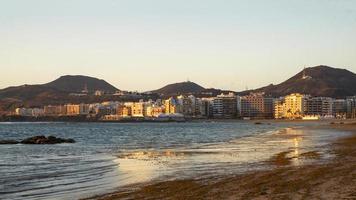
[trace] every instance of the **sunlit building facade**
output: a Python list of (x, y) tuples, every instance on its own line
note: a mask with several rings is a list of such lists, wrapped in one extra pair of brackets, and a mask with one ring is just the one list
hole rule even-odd
[(304, 114), (305, 97), (307, 96), (297, 93), (293, 93), (295, 94), (292, 94), (285, 96), (284, 100), (285, 104), (285, 118), (291, 119), (302, 118)]
[(166, 114), (173, 114), (178, 113), (176, 101), (173, 97), (170, 98), (164, 101), (165, 113)]

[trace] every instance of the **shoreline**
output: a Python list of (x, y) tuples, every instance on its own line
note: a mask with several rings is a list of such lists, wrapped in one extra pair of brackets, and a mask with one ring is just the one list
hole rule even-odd
[(124, 118), (120, 120), (101, 120), (98, 118), (88, 118), (85, 116), (69, 116), (47, 117), (31, 117), (15, 116), (1, 117), (0, 115), (0, 122), (19, 122), (19, 123), (23, 122), (27, 123), (34, 122), (44, 122), (48, 123), (53, 122), (62, 122), (85, 123), (156, 123), (193, 122), (199, 123), (200, 122), (251, 122), (257, 125), (268, 125), (272, 123), (282, 123), (289, 122), (302, 123), (300, 122), (307, 123), (320, 122), (325, 123), (329, 123), (333, 124), (355, 122), (355, 119), (327, 119), (311, 120), (293, 119), (295, 120), (287, 119), (254, 119), (246, 120), (238, 118), (189, 118), (175, 119), (143, 118)]
[[(288, 158), (286, 156), (288, 152), (280, 152), (265, 162), (272, 167), (272, 169), (245, 173), (221, 177), (217, 179), (212, 178), (204, 179), (195, 179), (156, 181), (128, 186), (113, 193), (95, 196), (87, 199), (113, 200), (116, 199), (306, 199), (320, 198), (323, 199), (340, 199), (345, 198), (356, 199), (356, 122), (349, 120), (342, 120), (344, 123), (320, 125), (320, 128), (334, 129), (352, 132), (351, 136), (340, 138), (330, 144), (330, 152), (336, 156), (332, 158), (326, 163), (319, 163), (317, 162), (300, 166), (291, 166)], [(308, 158), (318, 160), (320, 156), (317, 152), (307, 152), (303, 155), (307, 160)]]

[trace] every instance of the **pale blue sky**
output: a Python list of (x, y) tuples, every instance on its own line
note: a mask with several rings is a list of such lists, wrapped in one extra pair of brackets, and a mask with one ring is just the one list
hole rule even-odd
[(79, 74), (93, 76), (104, 79), (121, 89), (145, 91), (158, 88), (168, 83), (184, 81), (188, 78), (202, 86), (236, 90), (249, 89), (283, 81), (301, 70), (304, 65), (313, 66), (321, 64), (344, 68), (356, 72), (356, 0), (244, 0), (78, 0), (0, 0), (0, 69), (1, 75), (0, 88), (14, 85), (44, 83), (66, 74)]

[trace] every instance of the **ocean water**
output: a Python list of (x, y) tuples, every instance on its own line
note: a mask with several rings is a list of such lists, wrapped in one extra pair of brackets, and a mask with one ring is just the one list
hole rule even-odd
[(75, 139), (78, 143), (72, 144), (42, 145), (0, 145), (0, 199), (78, 199), (111, 192), (126, 185), (162, 179), (205, 177), (239, 173), (251, 170), (257, 170), (264, 167), (263, 162), (278, 152), (289, 150), (296, 155), (293, 161), (293, 165), (301, 165), (304, 161), (296, 156), (303, 152), (312, 150), (327, 151), (324, 146), (334, 138), (347, 134), (326, 129), (322, 131), (312, 128), (319, 124), (313, 123), (276, 123), (256, 125), (251, 122), (233, 121), (229, 122), (150, 123), (4, 123), (0, 123), (0, 139), (15, 139), (19, 140), (36, 135), (44, 135)]

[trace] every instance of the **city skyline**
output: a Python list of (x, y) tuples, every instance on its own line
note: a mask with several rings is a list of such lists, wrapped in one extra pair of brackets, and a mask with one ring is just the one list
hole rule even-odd
[(272, 83), (277, 84), (306, 67), (324, 65), (356, 71), (356, 62), (353, 58), (356, 54), (355, 38), (356, 32), (356, 2), (348, 1), (276, 1), (272, 2), (256, 1), (227, 1), (223, 4), (219, 1), (155, 1), (151, 2), (139, 1), (86, 1), (80, 0), (68, 2), (58, 1), (15, 1), (0, 1), (0, 21), (2, 25), (0, 29), (0, 69), (2, 73), (1, 88), (26, 84), (39, 84), (51, 81), (63, 75), (86, 75), (103, 79), (120, 89), (146, 91), (157, 89), (167, 84), (189, 80), (208, 88), (212, 87), (237, 91), (262, 87)]

